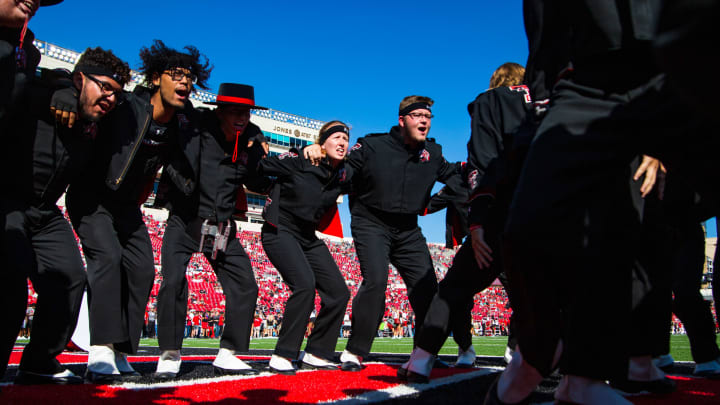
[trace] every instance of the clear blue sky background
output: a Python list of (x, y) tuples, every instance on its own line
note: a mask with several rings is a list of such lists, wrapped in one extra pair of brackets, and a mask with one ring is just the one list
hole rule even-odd
[[(138, 50), (158, 38), (175, 49), (194, 44), (215, 66), (209, 81), (210, 92), (216, 92), (221, 82), (235, 82), (255, 85), (257, 103), (275, 109), (325, 121), (339, 119), (351, 125), (351, 142), (368, 133), (386, 131), (397, 122), (397, 106), (404, 96), (416, 94), (431, 96), (436, 102), (430, 135), (443, 145), (445, 157), (450, 161), (465, 160), (470, 120), (465, 106), (488, 87), (489, 77), (497, 66), (508, 61), (524, 64), (527, 57), (527, 45), (522, 21), (521, 0), (489, 1), (371, 1), (357, 2), (327, 1), (281, 1), (247, 2), (232, 0), (94, 1), (68, 0), (58, 5), (40, 9), (29, 25), (38, 38), (80, 52), (91, 45), (111, 49), (134, 69), (139, 67)], [(420, 220), (428, 242), (444, 242), (444, 211)], [(346, 236), (350, 235), (346, 202), (341, 209)]]

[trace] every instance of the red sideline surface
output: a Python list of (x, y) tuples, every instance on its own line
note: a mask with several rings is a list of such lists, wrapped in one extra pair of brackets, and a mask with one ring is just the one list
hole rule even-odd
[[(339, 371), (317, 371), (301, 372), (293, 376), (271, 375), (208, 382), (204, 380), (195, 384), (171, 386), (164, 385), (146, 386), (139, 385), (127, 386), (80, 385), (70, 386), (4, 386), (0, 398), (5, 403), (31, 404), (41, 402), (55, 405), (68, 404), (142, 404), (147, 403), (173, 405), (193, 403), (234, 403), (240, 400), (247, 404), (313, 403), (343, 399), (371, 391), (379, 390), (401, 385), (396, 375), (398, 365), (369, 364), (360, 372), (351, 373)], [(450, 369), (433, 369), (432, 378), (436, 379), (455, 374), (473, 371), (473, 369)]]

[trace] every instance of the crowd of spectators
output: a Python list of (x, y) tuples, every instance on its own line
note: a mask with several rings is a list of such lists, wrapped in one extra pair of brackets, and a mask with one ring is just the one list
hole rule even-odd
[[(276, 337), (281, 326), (283, 309), (290, 292), (279, 274), (265, 254), (258, 232), (243, 231), (238, 233), (238, 238), (251, 260), (259, 290), (259, 294), (252, 334), (252, 338)], [(186, 337), (201, 338), (213, 338), (221, 335), (224, 320), (225, 302), (221, 287), (214, 272), (203, 255), (195, 254), (191, 259), (187, 269), (189, 297)], [(472, 334), (478, 336), (507, 336), (511, 311), (504, 288), (499, 283), (475, 296), (475, 304), (472, 311)], [(386, 309), (377, 336), (398, 338), (414, 336), (414, 316), (407, 298), (407, 291), (399, 273), (390, 265), (386, 295)], [(162, 279), (160, 254), (166, 222), (146, 215), (145, 220), (153, 247), (156, 274), (155, 281), (147, 307), (145, 337), (154, 337), (157, 326), (154, 321), (156, 317), (157, 296)], [(351, 297), (355, 295), (362, 279), (354, 245), (349, 241), (324, 240), (343, 275), (351, 292)], [(455, 251), (438, 244), (430, 243), (429, 248), (438, 280), (442, 279), (452, 263)], [(349, 333), (352, 305), (349, 301), (341, 333), (344, 337)], [(678, 319), (673, 317), (672, 332), (676, 334), (684, 334), (684, 327)], [(29, 284), (28, 308), (34, 307), (37, 294)], [(29, 332), (32, 316), (30, 312), (21, 336), (26, 336)], [(315, 314), (320, 308), (320, 298), (316, 295)], [(308, 329), (308, 334), (312, 327), (312, 321)]]

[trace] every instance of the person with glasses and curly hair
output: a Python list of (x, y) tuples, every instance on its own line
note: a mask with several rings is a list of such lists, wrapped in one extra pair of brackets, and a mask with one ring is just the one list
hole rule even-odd
[[(195, 133), (190, 120), (194, 111), (188, 98), (196, 85), (204, 89), (211, 70), (207, 60), (195, 47), (187, 46), (183, 52), (168, 48), (157, 39), (150, 48), (142, 48), (140, 54), (142, 65), (140, 69), (149, 88), (138, 86), (133, 92), (122, 94), (123, 101), (108, 119), (100, 125), (96, 152), (87, 175), (70, 186), (66, 200), (70, 218), (81, 240), (87, 263), (89, 294), (90, 349), (86, 377), (90, 382), (109, 382), (128, 376), (138, 376), (127, 360), (127, 355), (136, 352), (144, 323), (144, 313), (155, 275), (152, 247), (140, 208), (152, 189), (156, 173), (163, 166), (176, 161), (174, 168), (188, 168), (192, 163), (192, 157), (185, 157)], [(179, 182), (182, 192), (191, 193), (195, 183), (185, 181), (178, 170), (169, 170), (170, 177)]]

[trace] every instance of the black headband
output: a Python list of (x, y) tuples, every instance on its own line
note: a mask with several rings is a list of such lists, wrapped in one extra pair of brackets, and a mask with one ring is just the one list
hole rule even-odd
[(76, 72), (80, 72), (84, 74), (89, 74), (93, 75), (106, 76), (111, 78), (117, 82), (122, 86), (124, 86), (125, 82), (120, 75), (103, 66), (83, 65), (74, 67)]
[(400, 110), (399, 112), (399, 116), (402, 116), (406, 115), (410, 112), (417, 109), (425, 109), (429, 111), (431, 111), (431, 105), (426, 102), (415, 102)]
[(349, 131), (347, 127), (343, 125), (336, 125), (329, 128), (324, 132), (319, 135), (319, 144), (321, 145), (333, 134), (337, 132), (342, 132), (348, 135), (349, 137)]

